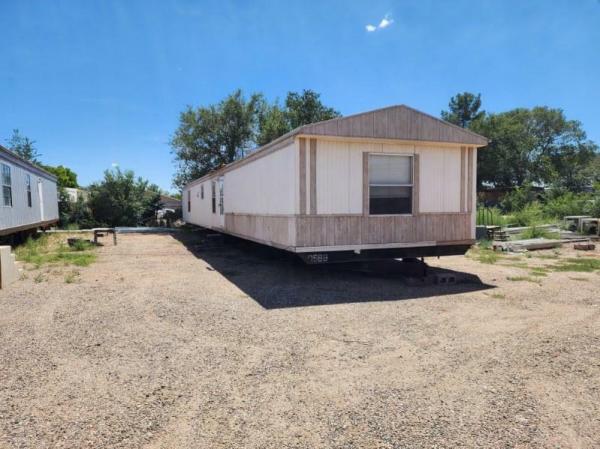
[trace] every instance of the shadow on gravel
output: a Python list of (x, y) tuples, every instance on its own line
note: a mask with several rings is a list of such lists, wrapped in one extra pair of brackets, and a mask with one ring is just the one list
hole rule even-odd
[(443, 295), (450, 295), (489, 289), (495, 287), (482, 283), (478, 277), (468, 273), (430, 268), (428, 279), (432, 279), (435, 274), (443, 273), (455, 276), (458, 282), (444, 285), (436, 284), (417, 278), (409, 278), (397, 272), (399, 262), (393, 260), (377, 261), (365, 263), (318, 265), (307, 265), (292, 253), (226, 235), (207, 239), (207, 232), (180, 232), (171, 235), (198, 258), (203, 260), (236, 286), (265, 309), (270, 309), (378, 301), (390, 301), (425, 298)]

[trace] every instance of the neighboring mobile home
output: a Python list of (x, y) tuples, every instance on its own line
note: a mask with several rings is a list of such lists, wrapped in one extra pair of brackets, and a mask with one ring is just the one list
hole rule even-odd
[(43, 227), (47, 227), (58, 222), (58, 203), (56, 177), (37, 166), (26, 161), (4, 147), (0, 146), (0, 236), (11, 234)]
[(297, 253), (308, 263), (318, 263), (369, 258), (412, 257), (464, 254), (475, 238), (476, 169), (477, 149), (487, 144), (487, 138), (408, 107), (400, 105), (303, 126), (292, 131), (243, 158), (189, 183), (182, 192), (183, 217), (186, 222)]

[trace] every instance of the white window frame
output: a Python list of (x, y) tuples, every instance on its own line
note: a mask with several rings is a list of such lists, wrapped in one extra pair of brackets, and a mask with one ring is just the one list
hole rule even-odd
[[(13, 175), (12, 174), (13, 170), (11, 165), (3, 162), (0, 165), (0, 187), (2, 187), (1, 193), (2, 201), (1, 207), (7, 207), (12, 208), (14, 203), (13, 199), (12, 180)], [(6, 205), (4, 201), (4, 188), (7, 187), (10, 189), (10, 204)], [(8, 168), (10, 180), (9, 184), (4, 184), (4, 167)]]
[[(373, 217), (400, 216), (414, 216), (414, 191), (415, 169), (414, 161), (416, 156), (412, 153), (383, 153), (379, 152), (377, 153), (368, 153), (367, 159), (370, 166), (370, 156), (388, 157), (386, 156), (403, 157), (409, 157), (411, 165), (411, 183), (409, 184), (404, 183), (392, 184), (371, 184), (370, 179), (370, 170), (367, 170), (367, 183), (368, 193), (367, 197), (369, 202), (367, 210), (368, 215)], [(411, 203), (411, 213), (386, 214), (370, 214), (370, 208), (371, 194), (370, 190), (372, 185), (375, 187), (411, 187), (411, 195), (410, 199)]]

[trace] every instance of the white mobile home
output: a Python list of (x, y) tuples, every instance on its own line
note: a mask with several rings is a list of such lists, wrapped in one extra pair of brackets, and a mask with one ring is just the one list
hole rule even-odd
[(58, 211), (58, 203), (56, 177), (37, 166), (26, 161), (0, 145), (0, 236), (6, 235), (52, 225), (58, 222), (59, 218)]
[(243, 158), (189, 183), (182, 192), (183, 217), (186, 222), (297, 253), (308, 263), (331, 262), (364, 258), (411, 257), (463, 254), (475, 240), (476, 170), (477, 149), (488, 144), (486, 138), (408, 107), (400, 105), (299, 127)]

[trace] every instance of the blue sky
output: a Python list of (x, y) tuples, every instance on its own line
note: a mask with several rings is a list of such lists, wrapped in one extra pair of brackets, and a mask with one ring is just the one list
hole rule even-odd
[[(188, 105), (213, 104), (238, 87), (247, 92), (261, 91), (270, 99), (283, 98), (288, 91), (310, 88), (320, 92), (324, 102), (346, 114), (402, 103), (438, 116), (453, 94), (466, 90), (482, 94), (485, 110), (498, 112), (516, 107), (543, 105), (563, 108), (569, 118), (581, 120), (590, 138), (600, 143), (600, 0), (531, 1), (402, 1), (380, 0), (358, 1), (185, 1), (181, 0), (61, 1), (0, 0), (0, 142), (4, 144), (14, 127), (36, 141), (44, 163), (69, 166), (77, 172), (82, 185), (100, 179), (103, 171), (116, 163), (170, 190), (174, 168), (168, 140), (177, 126), (179, 113)], [(367, 24), (377, 29), (369, 33)]]

